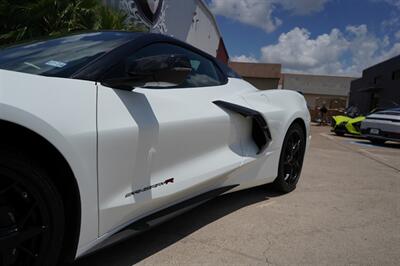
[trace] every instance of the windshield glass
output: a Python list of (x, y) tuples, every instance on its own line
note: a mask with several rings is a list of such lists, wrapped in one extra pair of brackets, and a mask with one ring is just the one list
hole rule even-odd
[(0, 69), (10, 70), (20, 72), (47, 76), (62, 77), (69, 77), (78, 70), (112, 49), (126, 42), (129, 36), (131, 38), (134, 33), (118, 32), (99, 32), (95, 33), (88, 33), (69, 36), (51, 40), (43, 41), (7, 48), (0, 51)]
[(396, 109), (391, 109), (383, 111), (378, 112), (375, 114), (385, 115), (389, 115), (400, 116), (400, 108)]

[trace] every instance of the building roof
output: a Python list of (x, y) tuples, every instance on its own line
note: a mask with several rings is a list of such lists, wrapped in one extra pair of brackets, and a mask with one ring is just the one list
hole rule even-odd
[(360, 76), (356, 77), (352, 76), (332, 75), (323, 75), (313, 74), (295, 73), (282, 73), (282, 76), (286, 75), (291, 76), (296, 76), (300, 77), (304, 76), (308, 77), (323, 78), (349, 78), (354, 80), (355, 79), (360, 78)]
[(253, 63), (231, 62), (229, 64), (230, 67), (243, 77), (254, 78), (263, 78), (276, 79), (280, 79), (281, 75), (281, 68), (282, 68), (281, 64), (275, 64)]
[(381, 67), (385, 67), (385, 65), (396, 63), (400, 64), (400, 55), (396, 55), (398, 56), (393, 57), (382, 62), (376, 64), (367, 68), (362, 72), (366, 72), (369, 71), (372, 69)]

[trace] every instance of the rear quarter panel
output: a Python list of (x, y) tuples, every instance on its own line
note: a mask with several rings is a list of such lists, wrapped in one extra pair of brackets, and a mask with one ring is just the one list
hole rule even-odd
[[(307, 149), (309, 145), (310, 135), (310, 126), (311, 118), (304, 97), (298, 92), (286, 90), (269, 90), (265, 91), (255, 90), (249, 90), (249, 92), (241, 95), (240, 97), (247, 107), (255, 110), (261, 113), (267, 122), (271, 133), (272, 140), (264, 154), (249, 157), (245, 158), (243, 166), (239, 169), (230, 175), (229, 182), (234, 183), (239, 183), (242, 185), (233, 191), (247, 188), (267, 183), (273, 182), (277, 176), (279, 164), (279, 160), (283, 141), (287, 131), (293, 122), (299, 118), (303, 120), (306, 129)], [(252, 86), (243, 80), (232, 79), (231, 82), (233, 86)], [(239, 102), (239, 100), (230, 102)]]

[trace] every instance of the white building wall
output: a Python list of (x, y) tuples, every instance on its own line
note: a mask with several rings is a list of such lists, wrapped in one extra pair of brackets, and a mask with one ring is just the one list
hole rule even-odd
[(186, 42), (198, 47), (204, 51), (214, 56), (216, 56), (220, 40), (220, 35), (214, 21), (213, 17), (203, 4), (197, 3), (196, 9), (194, 15), (192, 23), (186, 39)]
[(165, 0), (166, 8), (165, 22), (167, 31), (166, 34), (170, 36), (174, 37), (183, 41), (187, 41), (188, 34), (193, 23), (193, 19), (197, 6), (197, 0)]
[[(221, 36), (214, 18), (206, 5), (200, 0), (164, 0), (164, 6), (163, 10), (164, 14), (161, 15), (161, 21), (157, 22), (155, 26), (150, 29), (151, 32), (159, 32), (176, 38), (186, 42), (216, 57)], [(136, 19), (137, 15), (134, 15), (133, 12), (135, 4), (134, 0), (103, 0), (106, 4), (115, 8), (121, 8), (128, 12), (131, 19)]]
[(350, 89), (351, 81), (356, 78), (350, 77), (324, 76), (309, 75), (295, 74), (284, 74), (283, 89), (299, 91), (305, 94), (327, 95), (336, 96), (348, 96)]

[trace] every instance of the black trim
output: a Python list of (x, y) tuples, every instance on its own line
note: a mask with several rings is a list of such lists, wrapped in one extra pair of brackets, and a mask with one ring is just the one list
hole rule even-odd
[(238, 186), (240, 186), (237, 184), (214, 189), (189, 199), (161, 210), (143, 218), (133, 222), (108, 238), (104, 241), (93, 247), (83, 255), (83, 257), (107, 246), (113, 245), (131, 236), (144, 231), (151, 228), (150, 222), (155, 221), (158, 219), (171, 215), (171, 219), (173, 214), (186, 209), (192, 206), (195, 206), (204, 202), (212, 199)]
[(369, 138), (378, 138), (395, 141), (399, 141), (400, 139), (400, 133), (395, 132), (383, 131), (378, 128), (379, 129), (379, 133), (378, 135), (370, 134), (371, 127), (366, 129), (363, 129), (361, 132), (364, 137)]
[(126, 228), (138, 231), (151, 227), (147, 224), (150, 222), (166, 216), (181, 210), (216, 197), (240, 185), (232, 185), (230, 186), (223, 187), (216, 189), (212, 190), (205, 193), (192, 198), (157, 212), (139, 220), (135, 222)]
[(165, 35), (149, 33), (143, 33), (141, 36), (133, 35), (132, 38), (125, 43), (115, 48), (97, 60), (86, 66), (71, 76), (74, 79), (89, 80), (91, 81), (102, 82), (107, 73), (113, 68), (123, 61), (130, 55), (132, 55), (137, 51), (149, 45), (157, 43), (163, 43), (175, 45), (191, 51), (200, 55), (201, 56), (206, 58), (213, 62), (216, 68), (221, 72), (223, 80), (221, 85), (227, 84), (228, 80), (227, 72), (222, 69), (221, 65), (216, 58), (186, 43)]
[(231, 68), (227, 65), (219, 60), (217, 60), (217, 63), (220, 68), (227, 77), (231, 78), (242, 79), (242, 77)]
[(252, 109), (231, 103), (223, 101), (214, 101), (213, 103), (222, 108), (230, 110), (239, 114), (246, 118), (250, 118), (253, 120), (252, 131), (252, 136), (254, 141), (258, 147), (260, 151), (256, 154), (260, 154), (265, 151), (272, 139), (268, 124), (261, 113)]

